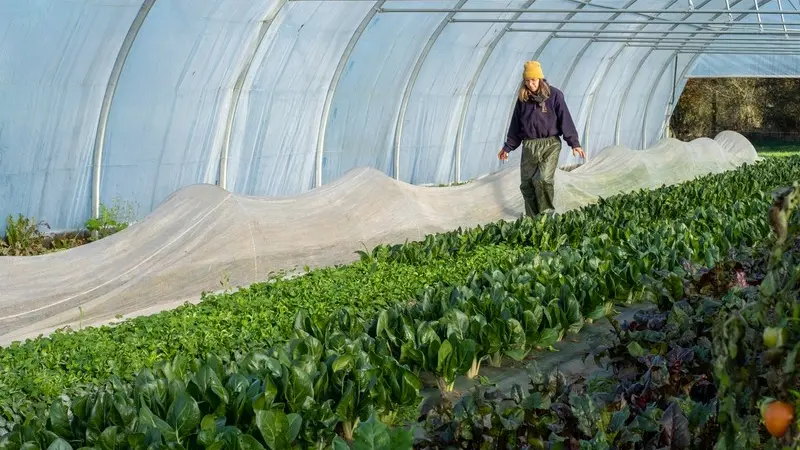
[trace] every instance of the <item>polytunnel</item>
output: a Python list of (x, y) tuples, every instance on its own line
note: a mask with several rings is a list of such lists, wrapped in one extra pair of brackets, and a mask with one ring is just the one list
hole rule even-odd
[(292, 196), (336, 180), (352, 168), (369, 166), (404, 182), (442, 184), (472, 179), (500, 168), (495, 155), (505, 136), (523, 61), (540, 59), (550, 83), (563, 90), (589, 157), (612, 144), (643, 150), (664, 137), (666, 121), (687, 77), (696, 73), (719, 76), (744, 74), (797, 75), (796, 23), (799, 19), (796, 0), (759, 1), (569, 0), (466, 1), (256, 0), (203, 1), (165, 0), (8, 1), (0, 2), (0, 168), (0, 216), (22, 213), (46, 221), (55, 229), (79, 228), (100, 206), (118, 198), (136, 205), (140, 219), (179, 188), (198, 183), (217, 184), (232, 192), (257, 196)]
[[(800, 73), (798, 0), (502, 0), (225, 0), (5, 0), (0, 5), (0, 216), (21, 214), (47, 222), (54, 230), (75, 229), (116, 200), (135, 204), (138, 220), (153, 215), (149, 225), (58, 255), (0, 260), (0, 272), (11, 273), (0, 324), (20, 335), (74, 321), (67, 309), (112, 297), (157, 295), (158, 299), (126, 306), (127, 310), (97, 306), (96, 319), (178, 302), (218, 283), (220, 257), (242, 284), (262, 279), (277, 260), (298, 264), (301, 260), (259, 253), (256, 235), (267, 240), (288, 229), (286, 239), (321, 238), (326, 232), (301, 221), (299, 212), (368, 202), (344, 213), (353, 232), (337, 234), (339, 258), (364, 244), (518, 215), (518, 183), (496, 157), (505, 138), (525, 60), (541, 61), (547, 80), (564, 93), (589, 161), (607, 153), (605, 166), (646, 168), (649, 179), (628, 180), (624, 170), (594, 178), (562, 176), (563, 185), (588, 192), (606, 181), (636, 187), (676, 181), (682, 175), (702, 173), (686, 166), (729, 168), (752, 148), (731, 134), (686, 145), (666, 140), (668, 120), (687, 79), (696, 76), (796, 76)], [(195, 240), (180, 253), (199, 264), (176, 281), (163, 274), (182, 266), (158, 252), (189, 236)], [(458, 183), (488, 176), (486, 183), (441, 195), (401, 189), (393, 181), (417, 186)], [(50, 285), (22, 273), (54, 273)], [(86, 265), (80, 283), (71, 278), (76, 262)], [(57, 312), (63, 316), (42, 325), (30, 325)], [(226, 218), (198, 228), (213, 213)], [(561, 166), (576, 162), (565, 147)], [(335, 248), (332, 243), (320, 239), (315, 250)], [(190, 253), (212, 241), (203, 257)], [(741, 152), (739, 156), (720, 153), (723, 147)], [(236, 209), (219, 206), (235, 197)], [(321, 213), (314, 218), (320, 223), (333, 220)]]

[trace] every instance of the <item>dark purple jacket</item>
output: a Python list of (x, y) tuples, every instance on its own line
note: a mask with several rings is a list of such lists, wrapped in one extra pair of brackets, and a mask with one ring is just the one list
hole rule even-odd
[(544, 138), (561, 135), (571, 148), (580, 147), (579, 137), (572, 118), (565, 102), (563, 93), (557, 88), (550, 86), (551, 94), (546, 102), (547, 112), (543, 112), (537, 103), (531, 100), (523, 103), (518, 98), (515, 107), (509, 128), (506, 141), (503, 148), (509, 152), (519, 147), (523, 140)]

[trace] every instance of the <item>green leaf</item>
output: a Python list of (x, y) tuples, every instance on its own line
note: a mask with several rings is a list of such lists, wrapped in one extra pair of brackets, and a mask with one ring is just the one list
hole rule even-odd
[(238, 436), (237, 442), (237, 446), (239, 450), (264, 450), (264, 448), (259, 441), (252, 436), (247, 434), (242, 434)]
[(522, 407), (528, 410), (538, 410), (540, 411), (549, 409), (551, 405), (550, 399), (539, 392), (534, 392), (529, 395), (525, 397), (521, 404)]
[(425, 363), (425, 357), (422, 351), (416, 348), (416, 344), (412, 341), (408, 341), (403, 343), (400, 350), (400, 357), (399, 362), (402, 364), (408, 364), (419, 367), (423, 367)]
[(672, 308), (668, 317), (668, 323), (673, 324), (679, 328), (677, 329), (684, 330), (690, 324), (691, 319), (688, 313), (679, 307), (678, 306)]
[(561, 329), (556, 327), (551, 328), (547, 328), (542, 331), (537, 341), (534, 345), (546, 348), (551, 346), (558, 342), (561, 337)]
[(657, 331), (651, 330), (646, 330), (641, 332), (640, 332), (639, 336), (641, 340), (651, 343), (657, 344), (665, 342), (666, 338), (665, 333)]
[(373, 413), (367, 421), (361, 423), (354, 431), (354, 440), (352, 450), (394, 450), (391, 446), (391, 436), (389, 435), (387, 426), (376, 419)]
[(105, 391), (97, 395), (94, 402), (91, 406), (89, 417), (87, 421), (86, 436), (86, 444), (94, 445), (101, 433), (105, 422), (107, 406), (110, 401), (110, 396)]
[(627, 405), (619, 411), (615, 412), (611, 419), (608, 429), (608, 433), (616, 433), (623, 429), (627, 421), (630, 416), (630, 411)]
[(268, 447), (272, 450), (279, 450), (288, 447), (287, 434), (289, 430), (289, 421), (287, 415), (281, 411), (273, 410), (266, 411), (260, 410), (256, 412), (256, 425), (265, 441)]
[(115, 426), (110, 426), (103, 431), (100, 436), (96, 446), (101, 450), (115, 450), (117, 443), (117, 436), (118, 428)]
[(297, 366), (291, 366), (290, 371), (289, 383), (286, 387), (286, 399), (292, 411), (300, 411), (307, 398), (313, 398), (314, 394), (313, 385), (310, 375)]
[(404, 427), (389, 429), (390, 439), (390, 443), (389, 448), (393, 450), (411, 450), (413, 447), (413, 434), (411, 430)]
[(712, 402), (708, 404), (697, 402), (694, 405), (688, 417), (691, 429), (704, 427), (716, 414), (716, 404)]
[(260, 350), (248, 353), (243, 359), (240, 364), (241, 369), (243, 370), (244, 374), (257, 373), (267, 373), (275, 377), (280, 377), (281, 373), (281, 366), (278, 360), (269, 356), (266, 352)]
[(522, 408), (518, 407), (513, 407), (506, 410), (502, 414), (497, 417), (500, 421), (503, 427), (507, 431), (514, 431), (518, 429), (524, 423), (525, 419), (525, 412)]
[(158, 417), (144, 404), (139, 411), (139, 416), (136, 431), (141, 432), (151, 437), (160, 433), (168, 443), (178, 443), (178, 438), (175, 433), (175, 429), (162, 419)]
[(436, 371), (441, 374), (446, 372), (449, 362), (454, 352), (453, 345), (448, 338), (442, 342), (442, 343), (438, 351), (438, 357), (437, 362)]
[(607, 302), (600, 305), (585, 316), (589, 319), (598, 320), (607, 317), (612, 316), (614, 311), (614, 306), (613, 302)]
[(611, 448), (608, 442), (608, 438), (602, 430), (598, 430), (594, 438), (590, 441), (580, 441), (580, 450), (610, 450)]
[[(197, 373), (193, 376), (190, 384), (196, 385), (197, 391), (193, 394), (207, 397), (213, 393), (220, 402), (227, 403), (229, 402), (228, 394), (214, 368), (207, 364), (203, 364), (200, 368)], [(192, 391), (192, 387), (187, 385), (187, 390)]]
[(783, 369), (784, 373), (788, 376), (792, 374), (797, 370), (798, 364), (797, 365), (798, 356), (800, 353), (800, 341), (788, 352), (785, 359)]
[(47, 448), (47, 450), (73, 450), (72, 446), (65, 440), (61, 438), (59, 438), (52, 442)]
[(376, 328), (376, 337), (386, 337), (390, 342), (394, 343), (397, 339), (391, 330), (389, 314), (389, 310), (383, 310), (378, 314), (378, 318)]
[(287, 415), (288, 426), (286, 435), (286, 439), (288, 443), (294, 442), (297, 438), (300, 432), (302, 425), (302, 418), (297, 413), (293, 413)]
[(137, 409), (134, 405), (134, 400), (121, 392), (116, 392), (113, 397), (112, 414), (112, 421), (123, 429), (131, 429), (135, 424)]
[(194, 398), (182, 391), (175, 399), (168, 409), (166, 421), (176, 432), (181, 439), (193, 433), (201, 422), (201, 413), (198, 405)]
[[(207, 447), (213, 443), (217, 433), (217, 418), (212, 414), (208, 414), (203, 417), (200, 424), (200, 431), (198, 434), (198, 442)], [(224, 423), (224, 417), (223, 419), (223, 425)]]
[(63, 403), (58, 399), (51, 404), (49, 417), (50, 425), (50, 429), (58, 435), (65, 438), (70, 438), (73, 436), (68, 417), (67, 409)]
[(354, 362), (354, 358), (351, 354), (346, 354), (340, 356), (336, 358), (332, 364), (332, 368), (334, 373), (344, 370), (350, 366)]
[(336, 407), (336, 413), (346, 421), (354, 421), (357, 416), (357, 411), (355, 385), (352, 380), (346, 380), (341, 398)]
[(246, 392), (250, 385), (250, 383), (244, 375), (240, 373), (235, 373), (230, 376), (225, 384), (225, 387), (229, 394), (236, 394)]
[[(268, 374), (264, 379), (264, 387), (263, 385), (264, 392), (258, 395), (256, 400), (253, 405), (253, 409), (270, 409), (272, 406), (279, 393), (279, 389), (275, 382)], [(251, 388), (258, 388), (258, 382), (254, 382)]]
[(184, 355), (176, 354), (172, 361), (163, 360), (160, 366), (161, 371), (163, 372), (168, 382), (169, 381), (183, 381), (187, 372), (188, 361)]
[(507, 340), (505, 344), (507, 348), (505, 353), (509, 356), (518, 361), (521, 361), (528, 353), (528, 351), (525, 331), (520, 323), (515, 319), (512, 318), (507, 320), (506, 325), (507, 333)]
[(206, 366), (211, 368), (220, 380), (225, 376), (225, 371), (224, 366), (221, 360), (217, 355), (213, 353), (209, 353), (206, 358), (205, 363)]
[(147, 450), (147, 436), (143, 433), (135, 433), (128, 433), (125, 441), (128, 445), (131, 450)]
[(770, 271), (765, 277), (762, 282), (759, 288), (760, 294), (764, 297), (769, 298), (773, 296), (777, 292), (776, 282), (774, 274)]
[(595, 432), (596, 427), (599, 422), (599, 414), (589, 396), (572, 394), (570, 397), (570, 401), (572, 408), (572, 412), (578, 422), (579, 429), (587, 436), (593, 436)]
[(332, 443), (333, 445), (333, 450), (351, 450), (346, 441), (339, 436), (337, 435), (334, 439)]
[(418, 345), (423, 346), (431, 346), (435, 342), (441, 344), (441, 341), (435, 330), (432, 328), (431, 324), (427, 322), (424, 322), (419, 325), (417, 332), (417, 341)]
[(630, 355), (637, 358), (647, 355), (649, 353), (636, 341), (632, 341), (628, 344), (627, 349)]

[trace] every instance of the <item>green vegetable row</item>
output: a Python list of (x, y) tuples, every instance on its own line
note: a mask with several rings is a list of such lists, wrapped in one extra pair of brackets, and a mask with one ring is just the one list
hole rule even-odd
[[(584, 237), (575, 248), (564, 247), (555, 252), (530, 251), (518, 258), (507, 256), (494, 261), (487, 271), (472, 274), (465, 285), (438, 284), (427, 289), (415, 303), (394, 306), (381, 311), (365, 323), (346, 309), (326, 322), (300, 313), (294, 323), (294, 339), (266, 350), (255, 350), (239, 361), (225, 364), (226, 356), (184, 363), (190, 358), (181, 356), (153, 371), (142, 371), (133, 384), (118, 381), (105, 387), (105, 393), (73, 397), (73, 416), (67, 437), (53, 426), (53, 409), (40, 429), (21, 427), (13, 437), (19, 445), (31, 437), (49, 445), (55, 434), (71, 442), (71, 446), (92, 445), (107, 431), (137, 449), (160, 443), (213, 447), (243, 440), (281, 449), (275, 438), (310, 444), (329, 443), (336, 432), (349, 438), (359, 420), (367, 418), (373, 409), (390, 422), (399, 405), (414, 405), (420, 385), (418, 375), (424, 371), (437, 375), (441, 388), (448, 389), (457, 375), (475, 375), (481, 361), (503, 354), (519, 360), (535, 347), (546, 346), (560, 338), (566, 330), (578, 330), (586, 319), (601, 317), (611, 312), (610, 299), (626, 296), (640, 285), (642, 274), (680, 270), (683, 259), (714, 262), (736, 243), (753, 242), (769, 233), (762, 211), (769, 202), (768, 193), (726, 204), (694, 206), (683, 217), (644, 222), (632, 220), (618, 232), (627, 239), (616, 241), (607, 236)], [(708, 189), (721, 191), (737, 188), (722, 177), (705, 181)], [(791, 174), (796, 168), (779, 166), (770, 175)], [(264, 426), (258, 427), (258, 415), (270, 414)], [(97, 405), (113, 398), (115, 407)], [(114, 411), (128, 411), (128, 418), (115, 415)], [(213, 370), (220, 382), (209, 381)]]
[[(465, 232), (459, 237), (460, 245), (452, 246), (453, 233), (426, 238), (425, 245), (393, 246), (393, 250), (409, 248), (428, 255), (427, 259), (418, 256), (406, 264), (372, 264), (368, 261), (341, 268), (319, 270), (298, 279), (258, 285), (235, 294), (206, 298), (200, 305), (183, 307), (153, 316), (137, 318), (112, 328), (107, 327), (74, 333), (57, 333), (48, 338), (34, 340), (0, 351), (0, 406), (20, 406), (7, 398), (49, 398), (82, 383), (98, 383), (117, 373), (124, 378), (164, 357), (170, 358), (179, 353), (195, 356), (208, 352), (246, 351), (251, 344), (261, 345), (282, 339), (290, 332), (292, 313), (300, 308), (307, 308), (313, 317), (323, 317), (344, 306), (357, 306), (365, 314), (370, 314), (390, 304), (410, 298), (423, 287), (439, 281), (449, 283), (462, 282), (471, 270), (484, 271), (495, 261), (519, 253), (519, 246), (529, 245), (544, 250), (553, 250), (568, 242), (574, 246), (585, 236), (607, 233), (610, 239), (621, 239), (626, 225), (684, 214), (698, 204), (723, 204), (764, 189), (763, 179), (775, 184), (791, 177), (794, 164), (769, 163), (726, 174), (710, 176), (695, 182), (660, 190), (620, 196), (583, 210), (569, 213), (556, 220), (505, 222)], [(446, 246), (459, 249), (454, 256), (429, 251)], [(515, 248), (484, 246), (475, 247), (476, 243), (501, 244), (512, 243)], [(721, 180), (715, 187), (712, 180)]]
[(471, 271), (482, 271), (494, 260), (522, 252), (495, 246), (480, 249), (467, 257), (453, 258), (440, 266), (432, 262), (428, 267), (386, 263), (374, 264), (357, 263), (350, 266), (317, 270), (301, 277), (253, 286), (235, 293), (207, 296), (197, 305), (187, 305), (151, 316), (141, 316), (112, 327), (106, 326), (71, 332), (63, 331), (0, 349), (0, 433), (3, 419), (14, 421), (22, 411), (32, 408), (43, 408), (50, 400), (63, 393), (81, 392), (86, 384), (101, 384), (114, 375), (129, 381), (141, 368), (151, 367), (161, 359), (171, 359), (177, 355), (195, 358), (210, 352), (218, 354), (240, 354), (287, 340), (292, 331), (294, 314), (303, 308), (313, 317), (326, 317), (345, 307), (355, 307), (359, 316), (365, 318), (391, 304), (412, 299), (423, 287), (437, 282), (462, 283)]
[[(708, 271), (690, 266), (685, 278), (673, 273), (645, 286), (658, 308), (638, 311), (630, 322), (612, 320), (614, 331), (593, 345), (586, 357), (605, 358), (607, 373), (595, 372), (586, 381), (580, 377), (570, 382), (560, 374), (543, 374), (533, 361), (529, 367), (531, 383), (502, 390), (479, 384), (456, 400), (443, 394), (427, 398), (421, 409), (426, 412), (415, 448), (425, 450), (452, 448), (478, 448), (487, 441), (495, 448), (577, 448), (598, 449), (695, 448), (755, 449), (800, 448), (799, 419), (785, 423), (791, 429), (781, 438), (770, 436), (769, 420), (761, 420), (760, 409), (753, 399), (777, 399), (800, 408), (800, 394), (792, 389), (800, 384), (800, 367), (795, 363), (800, 352), (800, 309), (797, 305), (799, 260), (797, 234), (800, 215), (791, 213), (792, 202), (780, 200), (782, 214), (770, 213), (779, 246), (787, 248), (783, 254), (770, 247), (772, 237), (755, 247), (733, 252)], [(761, 318), (780, 328), (763, 328), (757, 323)], [(776, 338), (765, 330), (781, 330)], [(766, 305), (770, 312), (758, 313)], [(781, 263), (769, 264), (773, 257)]]
[(597, 203), (563, 215), (557, 220), (534, 220), (521, 219), (514, 222), (500, 221), (465, 230), (459, 229), (443, 233), (428, 235), (421, 241), (395, 245), (378, 245), (370, 253), (360, 252), (362, 260), (413, 263), (425, 263), (432, 258), (446, 258), (450, 256), (467, 254), (482, 247), (501, 244), (510, 247), (532, 247), (542, 250), (552, 251), (564, 245), (576, 246), (586, 236), (606, 235), (613, 240), (627, 239), (625, 226), (632, 223), (647, 223), (657, 220), (670, 220), (684, 218), (700, 205), (719, 206), (732, 203), (759, 193), (770, 191), (780, 184), (793, 182), (797, 177), (800, 157), (793, 157), (786, 161), (767, 161), (754, 165), (747, 165), (737, 170), (700, 177), (692, 181), (653, 190), (642, 190), (601, 200)]
[(379, 247), (361, 261), (348, 266), (316, 270), (302, 277), (259, 284), (233, 294), (207, 296), (199, 305), (189, 305), (151, 316), (132, 319), (113, 327), (92, 328), (75, 332), (60, 332), (0, 349), (0, 417), (14, 419), (15, 413), (40, 400), (47, 401), (62, 393), (75, 391), (87, 383), (100, 383), (115, 374), (126, 380), (143, 367), (152, 367), (157, 360), (181, 354), (194, 357), (210, 352), (224, 354), (234, 351), (241, 352), (282, 341), (290, 334), (293, 313), (304, 307), (314, 319), (327, 316), (343, 307), (357, 306), (361, 317), (366, 317), (390, 305), (413, 298), (420, 290), (434, 283), (463, 283), (470, 271), (483, 272), (499, 261), (517, 256), (530, 247), (545, 251), (553, 251), (565, 245), (576, 246), (587, 236), (605, 236), (610, 241), (627, 240), (626, 230), (661, 219), (670, 220), (692, 214), (698, 205), (724, 205), (792, 179), (797, 175), (798, 158), (763, 163), (672, 187), (617, 196), (581, 210), (567, 213), (554, 220), (548, 219), (501, 222), (465, 231), (428, 236), (423, 243)]
[[(114, 378), (99, 390), (73, 397), (69, 403), (57, 398), (42, 417), (30, 416), (10, 433), (0, 439), (0, 449), (96, 448), (107, 449), (209, 448), (272, 449), (341, 447), (344, 442), (337, 432), (351, 440), (361, 417), (366, 419), (376, 410), (386, 417), (391, 415), (389, 408), (416, 404), (419, 379), (392, 359), (375, 353), (375, 345), (366, 337), (351, 339), (340, 330), (331, 329), (325, 342), (298, 330), (289, 342), (270, 349), (252, 352), (236, 362), (225, 362), (214, 355), (201, 359), (190, 360), (179, 355), (171, 361), (162, 361), (153, 369), (143, 369), (130, 384)], [(348, 324), (357, 324), (343, 312), (337, 318)]]
[(439, 379), (439, 387), (448, 391), (458, 375), (476, 375), (482, 361), (489, 359), (496, 364), (504, 355), (520, 361), (534, 349), (552, 345), (567, 332), (579, 332), (587, 319), (594, 320), (613, 314), (613, 300), (626, 298), (640, 287), (644, 276), (681, 272), (685, 261), (704, 262), (711, 266), (733, 247), (732, 242), (751, 242), (764, 236), (769, 231), (763, 212), (769, 200), (763, 195), (751, 199), (744, 199), (726, 207), (700, 207), (683, 220), (664, 220), (625, 228), (626, 240), (615, 242), (604, 236), (584, 239), (577, 248), (563, 247), (556, 252), (528, 252), (518, 258), (501, 261), (487, 272), (472, 274), (465, 285), (455, 287), (444, 285), (428, 288), (414, 305), (397, 305), (379, 313), (368, 327), (368, 333), (376, 339), (383, 339), (394, 357), (414, 370), (435, 374)]

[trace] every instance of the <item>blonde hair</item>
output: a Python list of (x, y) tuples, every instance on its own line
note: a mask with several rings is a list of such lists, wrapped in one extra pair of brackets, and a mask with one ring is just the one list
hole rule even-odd
[[(523, 80), (520, 85), (518, 97), (521, 102), (527, 102), (533, 94), (527, 86), (525, 80)], [(550, 87), (545, 80), (541, 79), (539, 85), (539, 92), (545, 97), (549, 97), (551, 93)]]

